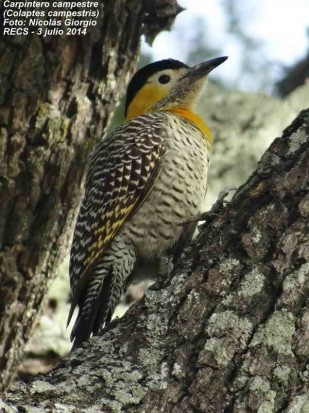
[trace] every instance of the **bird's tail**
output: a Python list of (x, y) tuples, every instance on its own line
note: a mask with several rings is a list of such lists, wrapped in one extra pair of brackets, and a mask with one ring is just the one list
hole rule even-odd
[(85, 288), (85, 293), (79, 298), (79, 311), (73, 328), (71, 334), (71, 341), (74, 341), (72, 349), (77, 348), (94, 333), (94, 329), (98, 332), (99, 327), (105, 323), (110, 321), (112, 310), (108, 311), (109, 307), (109, 300), (111, 285), (112, 271), (112, 267), (106, 268), (102, 262), (95, 269)]
[(79, 312), (72, 330), (71, 337), (71, 341), (74, 341), (72, 350), (78, 347), (92, 335), (97, 335), (103, 326), (110, 322), (114, 310), (126, 288), (126, 281), (128, 277), (133, 270), (135, 263), (135, 255), (128, 249), (121, 251), (123, 254), (117, 256), (117, 258), (108, 256), (97, 265), (78, 300)]

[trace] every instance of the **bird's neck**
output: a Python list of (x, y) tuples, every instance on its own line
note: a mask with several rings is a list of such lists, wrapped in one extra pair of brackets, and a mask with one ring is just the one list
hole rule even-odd
[(208, 140), (211, 144), (213, 139), (212, 134), (210, 130), (202, 119), (197, 115), (189, 109), (177, 107), (171, 107), (173, 108), (164, 109), (164, 111), (174, 113), (184, 118), (192, 123), (198, 128), (199, 128), (207, 140)]

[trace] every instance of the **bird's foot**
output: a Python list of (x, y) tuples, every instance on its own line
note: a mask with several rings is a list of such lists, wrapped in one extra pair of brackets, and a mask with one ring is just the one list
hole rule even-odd
[(218, 198), (209, 211), (201, 213), (187, 221), (183, 222), (182, 225), (183, 225), (196, 222), (205, 221), (205, 224), (203, 224), (198, 228), (202, 228), (206, 225), (207, 225), (215, 219), (219, 214), (219, 213), (224, 206), (228, 202), (225, 198), (228, 196), (231, 191), (235, 191), (238, 189), (234, 187), (231, 188), (227, 188), (221, 191), (219, 194)]

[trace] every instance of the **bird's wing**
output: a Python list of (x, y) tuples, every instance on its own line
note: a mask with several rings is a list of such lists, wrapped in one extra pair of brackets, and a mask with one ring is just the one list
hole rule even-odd
[(87, 176), (85, 196), (82, 202), (75, 229), (71, 251), (70, 262), (70, 280), (73, 293), (72, 304), (69, 321), (92, 271), (125, 221), (136, 212), (146, 198), (159, 173), (162, 158), (165, 152), (162, 128), (157, 126), (158, 122), (152, 121), (151, 115), (146, 115), (135, 119), (125, 126), (118, 128), (102, 142), (96, 150), (91, 162)]

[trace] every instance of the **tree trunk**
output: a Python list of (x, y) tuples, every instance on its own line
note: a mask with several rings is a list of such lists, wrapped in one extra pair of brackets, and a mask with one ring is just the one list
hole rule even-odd
[(53, 371), (28, 383), (20, 383), (13, 387), (0, 405), (4, 412), (11, 412), (10, 408), (40, 412), (76, 411), (107, 412), (171, 412), (175, 413), (206, 412), (244, 413), (257, 412), (305, 413), (309, 407), (307, 364), (309, 353), (308, 337), (309, 313), (306, 301), (309, 296), (309, 251), (308, 228), (309, 204), (308, 184), (309, 146), (309, 110), (304, 110), (297, 118), (271, 146), (261, 159), (256, 170), (214, 221), (204, 225), (203, 230), (187, 249), (173, 271), (147, 291), (145, 297), (130, 309), (122, 319), (114, 321), (103, 331), (102, 336), (90, 339), (83, 347), (72, 353)]
[(44, 296), (60, 260), (66, 252), (80, 198), (89, 155), (95, 144), (100, 140), (117, 101), (135, 67), (139, 52), (139, 39), (143, 32), (152, 38), (161, 29), (169, 25), (179, 10), (175, 0), (156, 0), (149, 6), (147, 1), (135, 0), (99, 1), (100, 14), (95, 27), (91, 26), (85, 36), (40, 37), (36, 36), (3, 36), (0, 43), (0, 100), (1, 104), (0, 113), (0, 284), (0, 388), (7, 386), (19, 361), (24, 347), (35, 325)]

